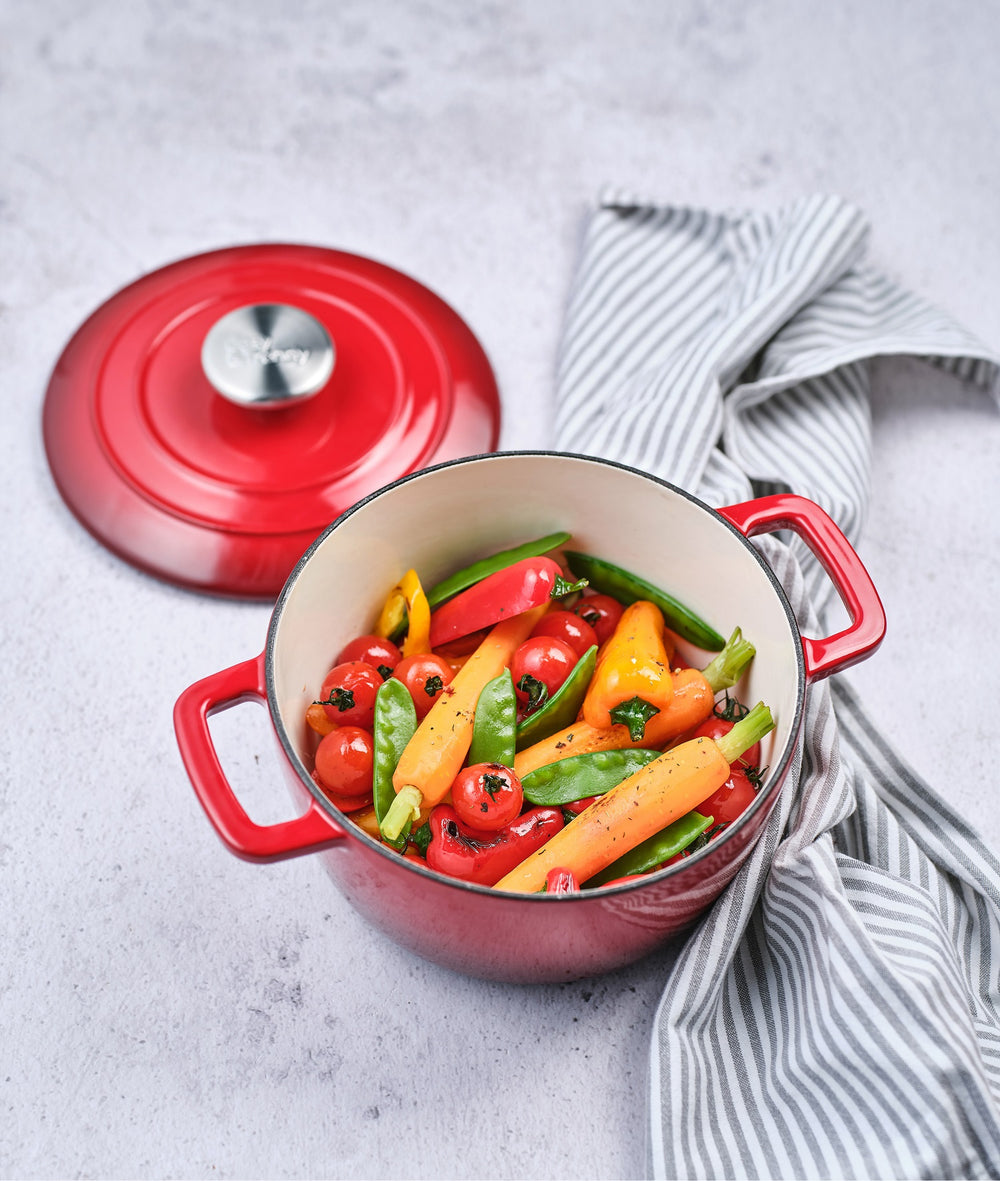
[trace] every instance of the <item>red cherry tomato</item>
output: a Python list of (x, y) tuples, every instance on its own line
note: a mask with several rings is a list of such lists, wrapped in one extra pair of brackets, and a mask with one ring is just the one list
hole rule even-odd
[(370, 731), (373, 724), (375, 698), (383, 679), (375, 668), (361, 661), (352, 661), (336, 665), (326, 676), (320, 692), (320, 700), (330, 720), (340, 726), (357, 726)]
[(516, 695), (521, 708), (536, 709), (552, 696), (563, 684), (577, 663), (577, 656), (573, 648), (565, 641), (547, 636), (530, 637), (515, 650), (510, 667)]
[(373, 635), (362, 635), (352, 640), (342, 649), (337, 658), (337, 664), (359, 661), (373, 666), (385, 680), (402, 659), (401, 651), (391, 640)]
[(545, 614), (533, 630), (532, 636), (546, 636), (562, 640), (570, 646), (580, 659), (590, 648), (598, 643), (597, 635), (590, 625), (573, 611), (557, 610)]
[[(719, 712), (714, 712), (711, 716), (688, 734), (688, 738), (707, 737), (716, 739), (731, 731), (736, 718), (720, 716)], [(759, 741), (746, 750), (733, 764), (734, 768), (755, 768), (760, 767), (761, 751)], [(730, 712), (735, 705), (737, 714), (742, 709), (737, 702), (727, 701), (724, 707)]]
[(429, 711), (431, 707), (454, 677), (454, 669), (442, 658), (433, 654), (416, 654), (402, 659), (394, 670), (392, 675), (403, 682), (413, 699), (418, 719), (422, 719)]
[(578, 815), (582, 812), (599, 798), (599, 796), (590, 796), (561, 805), (562, 809)]
[(487, 832), (499, 831), (519, 816), (523, 803), (523, 789), (520, 781), (511, 769), (499, 763), (488, 764), (483, 763), (462, 769), (452, 785), (452, 805), (460, 820), (471, 829)]
[(316, 751), (314, 763), (316, 779), (337, 804), (337, 797), (367, 798), (371, 794), (373, 779), (373, 758), (374, 748), (372, 736), (367, 730), (354, 726), (342, 726), (334, 730), (320, 741)]
[(600, 594), (583, 596), (573, 607), (573, 612), (590, 625), (595, 632), (599, 643), (604, 643), (613, 633), (624, 610), (623, 605), (611, 596)]
[(721, 824), (730, 824), (746, 810), (756, 797), (756, 791), (745, 771), (733, 766), (730, 777), (723, 786), (708, 799), (702, 802), (697, 809), (703, 816), (713, 816), (713, 826)]

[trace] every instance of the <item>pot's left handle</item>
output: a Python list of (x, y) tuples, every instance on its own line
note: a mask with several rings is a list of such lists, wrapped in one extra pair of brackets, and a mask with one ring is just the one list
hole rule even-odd
[(264, 659), (262, 655), (201, 679), (183, 692), (174, 706), (174, 725), (181, 756), (196, 794), (210, 821), (225, 845), (237, 856), (253, 862), (271, 862), (318, 851), (339, 841), (345, 834), (313, 799), (304, 815), (292, 820), (262, 827), (252, 821), (240, 804), (223, 770), (209, 730), (208, 719), (214, 714), (246, 701), (266, 701)]

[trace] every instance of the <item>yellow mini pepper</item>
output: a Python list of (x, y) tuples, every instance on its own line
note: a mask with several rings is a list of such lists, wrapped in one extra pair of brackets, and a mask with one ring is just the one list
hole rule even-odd
[(388, 595), (375, 627), (375, 634), (388, 638), (400, 633), (405, 625), (407, 630), (401, 649), (403, 657), (429, 652), (430, 609), (426, 595), (415, 570), (410, 569)]
[(589, 725), (601, 729), (609, 729), (617, 724), (627, 725), (632, 741), (642, 740), (647, 721), (669, 705), (674, 692), (668, 652), (664, 639), (664, 620), (660, 609), (652, 602), (640, 600), (626, 608), (603, 651), (583, 704), (583, 718)]

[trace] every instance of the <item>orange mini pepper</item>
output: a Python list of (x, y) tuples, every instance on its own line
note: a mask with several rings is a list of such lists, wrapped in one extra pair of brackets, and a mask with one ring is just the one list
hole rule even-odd
[(595, 728), (608, 729), (617, 724), (627, 724), (633, 742), (642, 739), (647, 721), (669, 705), (674, 693), (667, 647), (664, 638), (664, 620), (660, 609), (651, 601), (639, 600), (626, 608), (602, 653), (583, 704), (583, 720)]

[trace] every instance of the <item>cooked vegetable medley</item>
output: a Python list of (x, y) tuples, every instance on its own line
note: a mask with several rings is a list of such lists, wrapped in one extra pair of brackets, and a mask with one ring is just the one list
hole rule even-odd
[[(556, 532), (473, 563), (425, 592), (416, 570), (408, 570), (376, 608), (374, 634), (355, 637), (338, 655), (305, 716), (315, 740), (313, 779), (326, 797), (360, 827), (400, 854), (450, 877), (503, 891), (567, 894), (614, 885), (657, 871), (703, 848), (750, 806), (762, 781), (760, 740), (774, 727), (770, 711), (762, 702), (750, 709), (731, 694), (754, 658), (755, 649), (737, 627), (728, 640), (667, 591), (596, 556), (563, 549), (571, 535)], [(688, 666), (675, 648), (678, 636), (713, 656), (701, 669)]]

